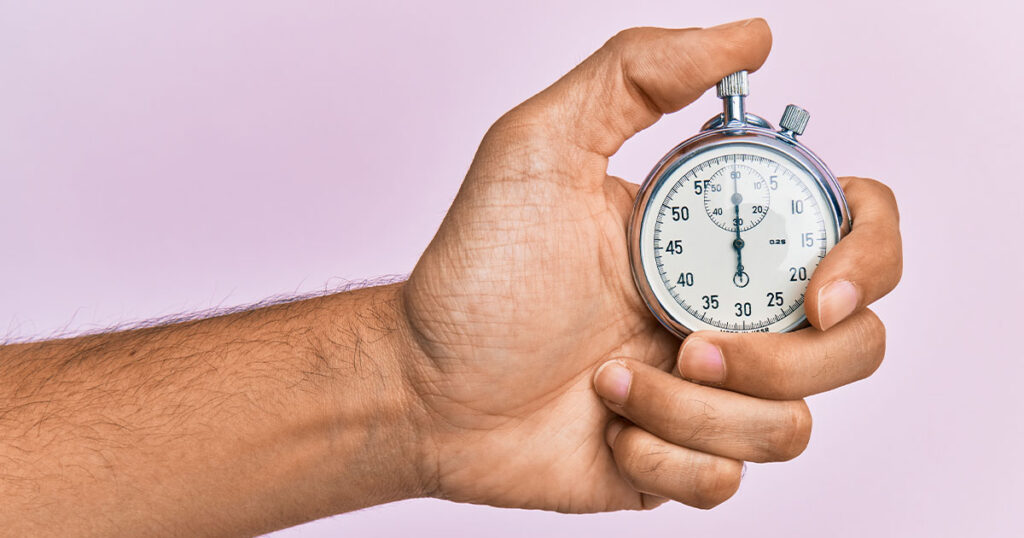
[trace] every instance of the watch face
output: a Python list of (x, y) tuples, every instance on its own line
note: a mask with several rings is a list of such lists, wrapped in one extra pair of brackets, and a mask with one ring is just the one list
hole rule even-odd
[(645, 279), (653, 297), (645, 297), (649, 304), (655, 301), (672, 323), (683, 327), (685, 332), (712, 330), (735, 332), (781, 332), (795, 327), (804, 320), (804, 296), (807, 284), (819, 263), (838, 240), (837, 218), (829, 197), (813, 174), (801, 162), (773, 146), (741, 142), (714, 145), (688, 154), (674, 162), (646, 186), (651, 191), (640, 217), (639, 268), (633, 267), (638, 279)]

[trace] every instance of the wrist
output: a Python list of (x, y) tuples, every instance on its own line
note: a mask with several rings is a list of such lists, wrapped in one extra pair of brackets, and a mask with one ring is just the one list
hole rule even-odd
[(430, 495), (435, 488), (434, 474), (431, 469), (429, 426), (421, 401), (414, 388), (413, 375), (421, 362), (422, 354), (407, 320), (401, 295), (404, 282), (358, 290), (325, 298), (332, 302), (318, 331), (324, 352), (321, 356), (331, 371), (324, 386), (326, 440), (331, 448), (328, 457), (341, 479), (338, 484), (342, 496), (362, 493), (360, 506), (352, 506), (342, 500), (342, 510)]

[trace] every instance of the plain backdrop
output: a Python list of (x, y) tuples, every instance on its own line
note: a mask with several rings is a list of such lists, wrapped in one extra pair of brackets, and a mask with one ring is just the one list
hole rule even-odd
[[(805, 139), (839, 174), (871, 176), (891, 184), (900, 199), (906, 270), (900, 288), (877, 305), (890, 335), (887, 361), (870, 380), (810, 399), (816, 429), (805, 455), (787, 464), (751, 465), (736, 497), (710, 513), (670, 504), (652, 512), (575, 516), (414, 500), (340, 516), (281, 532), (278, 537), (344, 536), (1022, 536), (1024, 472), (1015, 460), (1024, 450), (1024, 368), (1016, 340), (1024, 320), (1021, 128), (1024, 73), (1019, 1), (701, 2), (358, 2), (237, 0), (176, 2), (0, 0), (0, 333), (19, 339), (102, 329), (122, 322), (256, 301), (268, 296), (313, 291), (387, 274), (408, 273), (440, 222), (488, 125), (502, 113), (555, 80), (622, 28), (639, 25), (701, 26), (764, 15), (774, 30), (774, 53), (753, 77), (749, 110), (776, 121), (786, 103), (798, 103), (813, 113)], [(611, 172), (639, 182), (661, 155), (719, 110), (712, 93), (628, 142), (611, 163)]]

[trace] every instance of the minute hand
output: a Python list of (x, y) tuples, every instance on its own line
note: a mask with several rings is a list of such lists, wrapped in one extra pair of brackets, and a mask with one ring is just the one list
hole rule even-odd
[(737, 257), (737, 266), (736, 273), (738, 277), (744, 273), (744, 268), (742, 262), (742, 249), (745, 243), (742, 238), (741, 235), (739, 223), (739, 204), (734, 205), (736, 217), (735, 226), (736, 224), (736, 237), (733, 242), (733, 246), (736, 251)]

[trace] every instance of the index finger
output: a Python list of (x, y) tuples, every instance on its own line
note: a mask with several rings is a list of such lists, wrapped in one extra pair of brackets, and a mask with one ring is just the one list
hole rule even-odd
[(840, 179), (852, 216), (853, 230), (829, 252), (814, 272), (806, 292), (805, 309), (809, 323), (822, 330), (826, 330), (890, 292), (900, 280), (902, 273), (902, 245), (899, 227), (899, 215), (896, 201), (891, 189), (878, 181), (862, 178), (846, 177)]

